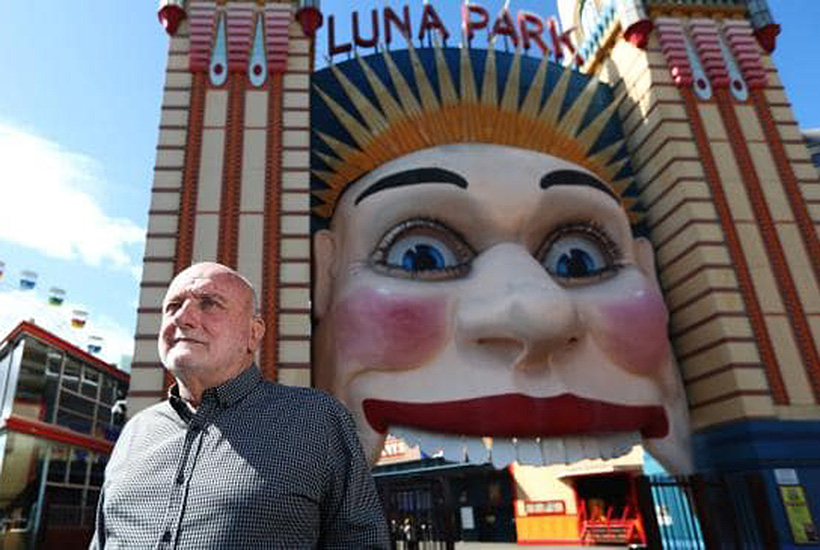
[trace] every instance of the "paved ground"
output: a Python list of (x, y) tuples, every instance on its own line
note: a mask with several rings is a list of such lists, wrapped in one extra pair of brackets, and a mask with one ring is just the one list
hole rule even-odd
[[(490, 543), (468, 542), (457, 542), (455, 545), (455, 550), (511, 550), (515, 549), (522, 550), (616, 550), (625, 550), (627, 546), (546, 546), (524, 545), (518, 545), (514, 543)], [(432, 544), (425, 545), (422, 543), (417, 550), (436, 550), (443, 549), (443, 546), (436, 546)], [(403, 550), (402, 546), (398, 545), (398, 550)]]
[(510, 550), (514, 549), (525, 550), (576, 550), (580, 549), (589, 550), (623, 550), (627, 548), (626, 546), (545, 546), (523, 545), (518, 545), (514, 543), (487, 543), (465, 542), (459, 542), (455, 544), (455, 550)]

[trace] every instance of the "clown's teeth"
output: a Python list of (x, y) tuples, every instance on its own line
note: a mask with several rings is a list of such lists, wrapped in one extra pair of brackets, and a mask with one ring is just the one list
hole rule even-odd
[(444, 457), (448, 460), (461, 463), (465, 461), (465, 448), (463, 436), (447, 436), (442, 445), (444, 453)]
[(526, 465), (541, 465), (543, 461), (540, 444), (535, 438), (515, 438), (515, 443), (517, 454), (517, 459), (518, 463)]
[(489, 451), (482, 438), (474, 437), (465, 437), (465, 443), (467, 456), (467, 460), (471, 463), (476, 464), (482, 464), (488, 461), (489, 457)]
[(602, 453), (597, 436), (581, 436), (579, 437), (582, 453), (585, 458), (602, 458)]
[(514, 445), (512, 439), (508, 438), (494, 437), (492, 445), (491, 454), (492, 463), (497, 470), (505, 467), (512, 463), (516, 460), (516, 450)]
[(403, 439), (408, 446), (413, 447), (418, 445), (426, 456), (443, 456), (450, 461), (483, 464), (491, 460), (495, 468), (503, 468), (516, 461), (521, 464), (532, 465), (569, 464), (583, 459), (614, 458), (627, 454), (641, 440), (639, 432), (571, 436), (551, 438), (532, 438), (476, 437), (435, 433), (403, 426), (391, 427), (391, 433)]
[(391, 426), (390, 430), (392, 434), (404, 440), (408, 447), (414, 447), (420, 445), (420, 441), (423, 434), (426, 433), (416, 429), (404, 426)]
[(542, 461), (543, 465), (547, 465), (565, 463), (567, 462), (564, 441), (562, 438), (541, 438), (540, 443), (542, 455)]
[(564, 437), (564, 441), (566, 452), (566, 463), (572, 463), (587, 458), (582, 444), (581, 437), (577, 436)]

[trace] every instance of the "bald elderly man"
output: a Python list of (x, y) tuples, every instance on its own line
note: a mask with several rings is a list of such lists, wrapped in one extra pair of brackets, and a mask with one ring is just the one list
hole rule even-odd
[(282, 386), (264, 380), (253, 359), (265, 330), (264, 320), (255, 312), (255, 296), (249, 281), (230, 268), (214, 263), (199, 263), (181, 272), (172, 282), (164, 300), (158, 347), (161, 361), (176, 381), (166, 400), (138, 413), (125, 427), (108, 464), (98, 510), (97, 525), (91, 548), (143, 549), (388, 548), (386, 525), (375, 487), (348, 411), (330, 396), (313, 389)]

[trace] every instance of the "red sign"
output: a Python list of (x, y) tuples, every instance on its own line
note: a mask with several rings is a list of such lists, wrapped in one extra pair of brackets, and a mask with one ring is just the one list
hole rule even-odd
[[(519, 9), (514, 18), (509, 9), (503, 8), (492, 21), (489, 13), (484, 7), (472, 3), (461, 6), (461, 33), (469, 45), (478, 32), (486, 32), (488, 40), (498, 37), (506, 37), (515, 46), (527, 50), (536, 45), (544, 56), (552, 55), (556, 61), (562, 60), (565, 55), (573, 57), (580, 66), (584, 60), (578, 55), (569, 35), (572, 29), (562, 32), (555, 17), (543, 18), (531, 12)], [(410, 9), (406, 4), (399, 12), (390, 7), (370, 10), (369, 22), (363, 23), (357, 10), (351, 13), (351, 42), (338, 43), (336, 36), (336, 18), (333, 14), (328, 17), (328, 52), (330, 56), (350, 52), (354, 47), (373, 48), (382, 41), (389, 47), (397, 34), (409, 41), (415, 39), (422, 40), (431, 33), (437, 33), (443, 42), (452, 34), (432, 4), (425, 4), (418, 20), (415, 34)], [(365, 34), (362, 27), (369, 27), (371, 33)]]

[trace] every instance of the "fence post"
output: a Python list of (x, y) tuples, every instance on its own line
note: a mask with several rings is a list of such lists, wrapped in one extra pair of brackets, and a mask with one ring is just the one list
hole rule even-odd
[(660, 530), (656, 514), (656, 508), (652, 494), (650, 481), (647, 476), (637, 476), (636, 483), (639, 510), (642, 518), (648, 548), (657, 549), (663, 548)]

